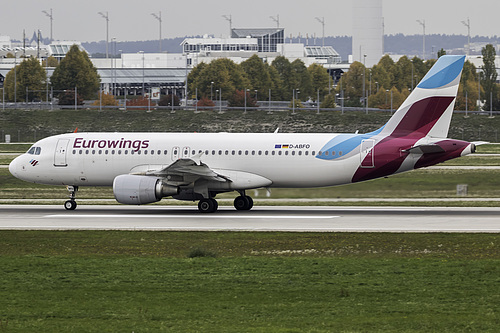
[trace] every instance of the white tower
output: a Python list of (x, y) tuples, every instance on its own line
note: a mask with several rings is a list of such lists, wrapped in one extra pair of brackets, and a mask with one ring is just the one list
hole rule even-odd
[(365, 63), (366, 67), (371, 67), (378, 63), (384, 52), (383, 47), (383, 33), (382, 0), (353, 0), (353, 25), (352, 48), (353, 61), (358, 61), (362, 63)]

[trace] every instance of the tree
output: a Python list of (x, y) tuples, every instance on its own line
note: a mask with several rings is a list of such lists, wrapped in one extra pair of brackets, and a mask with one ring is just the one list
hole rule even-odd
[(298, 88), (300, 91), (300, 95), (298, 98), (304, 101), (310, 98), (314, 93), (312, 83), (311, 76), (306, 67), (303, 61), (298, 58), (291, 63), (291, 67), (295, 77), (297, 81), (297, 86), (294, 88)]
[[(42, 61), (42, 65), (43, 67), (57, 67), (59, 64), (58, 60), (55, 57), (51, 56), (47, 59)], [(48, 62), (48, 66), (47, 66), (47, 62)]]
[(201, 96), (203, 97), (203, 91), (200, 91), (200, 80), (201, 74), (203, 71), (208, 65), (207, 63), (201, 62), (191, 70), (187, 77), (188, 85), (190, 92), (194, 99), (196, 96), (196, 88), (198, 88), (198, 99), (200, 95)]
[(65, 57), (55, 69), (51, 79), (54, 90), (71, 90), (77, 88), (79, 94), (85, 99), (90, 99), (95, 97), (100, 85), (100, 78), (95, 67), (93, 65), (86, 52), (80, 50), (77, 45), (73, 45), (68, 52)]
[(318, 64), (314, 63), (308, 67), (308, 71), (311, 78), (312, 84), (312, 88), (313, 92), (317, 92), (319, 90), (320, 94), (320, 98), (328, 94), (329, 90), (330, 77), (326, 69), (322, 66)]
[(271, 99), (274, 100), (280, 100), (280, 99), (282, 95), (282, 88), (283, 84), (280, 76), (276, 68), (273, 66), (266, 64), (266, 66), (270, 75), (271, 83)]
[(248, 89), (252, 88), (250, 83), (241, 67), (229, 59), (221, 58), (222, 59), (217, 59), (206, 65), (202, 65), (203, 67), (198, 73), (192, 77), (193, 80), (190, 88), (192, 92), (197, 87), (199, 96), (210, 96), (215, 97), (215, 92), (220, 93), (222, 90), (222, 99), (226, 100), (233, 94), (236, 89)]
[(255, 54), (247, 60), (241, 63), (240, 65), (242, 69), (249, 81), (252, 89), (260, 92), (266, 95), (272, 85), (271, 78), (268, 68), (270, 68)]
[[(355, 61), (357, 62), (352, 63), (348, 71), (342, 76), (341, 81), (337, 86), (339, 90), (341, 86), (345, 93), (343, 98), (345, 98), (344, 103), (345, 106), (350, 106), (357, 107), (362, 105), (361, 101), (363, 94), (363, 82), (364, 76), (363, 74), (364, 66), (362, 63)], [(366, 81), (365, 86), (366, 88)]]
[(492, 107), (496, 109), (498, 108), (498, 87), (496, 83), (497, 75), (495, 64), (495, 60), (496, 54), (495, 49), (492, 44), (488, 44), (482, 49), (483, 63), (483, 70), (481, 73), (481, 84), (484, 90), (484, 94), (482, 99), (485, 100), (483, 110), (489, 111), (491, 107), (490, 104), (490, 97), (492, 97), (493, 106)]
[(197, 106), (200, 107), (214, 107), (215, 105), (215, 103), (210, 99), (206, 97), (202, 97), (197, 103)]
[(255, 107), (259, 106), (256, 103), (256, 99), (251, 97), (248, 91), (246, 93), (242, 90), (236, 90), (236, 91), (228, 100), (228, 105), (231, 107), (246, 107)]
[(278, 75), (282, 84), (281, 87), (279, 97), (276, 99), (283, 100), (287, 100), (292, 99), (292, 90), (298, 88), (298, 81), (294, 74), (296, 74), (292, 70), (291, 64), (289, 60), (283, 56), (279, 56), (274, 59), (271, 66), (275, 68)]
[(446, 55), (446, 51), (442, 48), (438, 51), (437, 56), (439, 58), (444, 55)]
[(328, 94), (320, 105), (321, 108), (334, 108), (336, 107), (335, 98), (335, 93), (332, 93)]
[[(35, 99), (40, 99), (46, 95), (45, 91), (46, 89), (46, 73), (44, 69), (40, 64), (36, 58), (29, 58), (24, 60), (14, 68), (7, 73), (4, 84), (7, 99), (11, 101), (32, 101)], [(26, 96), (27, 91), (29, 95)]]
[(113, 95), (102, 92), (98, 98), (92, 105), (97, 106), (101, 105), (104, 106), (118, 106), (119, 104), (118, 102)]
[(161, 96), (160, 100), (158, 103), (159, 106), (172, 106), (172, 98), (173, 100), (173, 106), (179, 106), (180, 104), (180, 100), (178, 96), (177, 95), (167, 94), (169, 95), (165, 95)]
[[(75, 105), (75, 94), (74, 90), (68, 90), (66, 91), (65, 91), (59, 95), (59, 105)], [(77, 93), (76, 100), (76, 104), (79, 105), (83, 105), (83, 100), (80, 94)]]

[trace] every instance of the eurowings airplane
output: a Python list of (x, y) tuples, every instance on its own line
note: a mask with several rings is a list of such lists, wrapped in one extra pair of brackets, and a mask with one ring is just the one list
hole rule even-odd
[(53, 185), (67, 185), (71, 198), (63, 206), (70, 211), (76, 208), (75, 194), (80, 186), (112, 186), (116, 200), (123, 204), (138, 205), (156, 202), (168, 196), (181, 200), (198, 201), (199, 212), (216, 212), (218, 206), (215, 196), (220, 193), (235, 191), (239, 193), (234, 202), (236, 210), (250, 210), (254, 204), (252, 198), (246, 195), (245, 190), (260, 188), (299, 188), (322, 187), (353, 183), (373, 179), (433, 165), (451, 159), (474, 153), (475, 144), (447, 138), (465, 56), (442, 56), (386, 124), (374, 132), (363, 134), (205, 133), (74, 133), (52, 136), (36, 142), (28, 151), (11, 162), (9, 170), (15, 177), (30, 182)]

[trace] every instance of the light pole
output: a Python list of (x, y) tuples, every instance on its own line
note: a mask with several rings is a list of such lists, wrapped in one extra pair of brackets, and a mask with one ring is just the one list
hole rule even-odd
[(467, 27), (468, 31), (468, 44), (467, 51), (466, 55), (469, 56), (470, 52), (470, 21), (468, 17), (467, 20), (468, 21), (461, 21), (461, 23), (462, 23)]
[(106, 58), (110, 57), (109, 56), (108, 48), (109, 36), (109, 16), (107, 11), (106, 14), (102, 13), (103, 12), (98, 12), (98, 14), (102, 16), (106, 21)]
[(214, 82), (212, 80), (211, 85), (211, 99), (213, 102), (213, 86)]
[(425, 62), (425, 31), (426, 25), (425, 20), (416, 20), (423, 28), (423, 59)]
[(366, 103), (365, 100), (365, 77), (366, 67), (365, 62), (366, 64), (366, 59), (367, 55), (365, 53), (363, 56), (363, 75), (362, 86), (363, 94), (362, 99), (364, 104)]
[(229, 23), (229, 29), (230, 27), (229, 36), (231, 36), (232, 32), (232, 15), (222, 15), (222, 17), (226, 19)]
[(270, 17), (277, 25), (277, 27), (278, 29), (280, 24), (279, 19), (279, 14), (277, 14), (276, 17), (270, 16)]
[(14, 103), (16, 107), (17, 105), (17, 50), (15, 50), (15, 59), (14, 76), (15, 74), (14, 83), (15, 88), (14, 97)]
[(154, 13), (151, 14), (153, 17), (159, 21), (159, 51), (161, 54), (162, 50), (162, 43), (161, 45), (162, 39), (162, 22), (161, 11), (159, 11), (159, 15), (157, 15)]
[(49, 16), (50, 22), (50, 41), (52, 44), (53, 38), (53, 19), (52, 8), (50, 8), (50, 15), (47, 11), (43, 10), (42, 13), (44, 13), (48, 18)]
[(111, 92), (114, 97), (115, 94), (115, 76), (116, 74), (115, 69), (116, 65), (115, 62), (116, 44), (116, 39), (114, 36), (112, 39), (112, 44), (113, 52), (112, 50), (111, 67), (112, 71), (111, 76)]
[(144, 99), (145, 87), (145, 73), (144, 66), (145, 68), (144, 59), (144, 51), (139, 51), (139, 55), (140, 53), (142, 56), (142, 74), (143, 78), (142, 87), (142, 96)]
[(322, 45), (324, 48), (325, 44), (324, 46), (325, 38), (325, 21), (323, 16), (321, 19), (318, 17), (316, 17), (316, 20), (322, 24)]

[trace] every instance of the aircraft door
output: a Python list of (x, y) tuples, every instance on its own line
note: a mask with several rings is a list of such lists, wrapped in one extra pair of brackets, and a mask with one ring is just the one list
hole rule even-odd
[(67, 149), (70, 139), (59, 139), (57, 143), (57, 144), (54, 156), (54, 166), (63, 167), (67, 166), (67, 161), (66, 157)]
[(173, 147), (172, 150), (172, 154), (171, 154), (173, 162), (174, 161), (175, 161), (179, 159), (180, 152), (180, 148), (178, 147)]
[(368, 139), (366, 140), (362, 140), (360, 148), (360, 152), (361, 166), (363, 168), (373, 168), (374, 166), (374, 155), (373, 151), (374, 145), (374, 140)]

